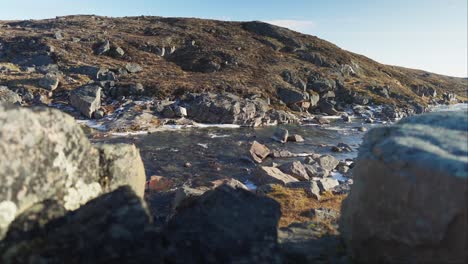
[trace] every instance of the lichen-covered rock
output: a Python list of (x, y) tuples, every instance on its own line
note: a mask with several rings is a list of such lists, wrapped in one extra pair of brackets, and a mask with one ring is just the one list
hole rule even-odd
[(14, 263), (110, 263), (114, 262), (135, 263), (147, 263), (149, 258), (154, 263), (162, 262), (158, 259), (159, 237), (157, 233), (152, 231), (150, 225), (151, 220), (145, 203), (128, 187), (122, 187), (112, 192), (101, 196), (91, 201), (74, 212), (67, 212), (57, 204), (49, 201), (37, 204), (21, 214), (14, 222), (10, 231), (5, 239), (0, 244), (0, 262), (5, 264)]
[(207, 192), (191, 203), (180, 209), (168, 224), (163, 232), (164, 244), (164, 258), (169, 263), (279, 263), (280, 259), (278, 252), (277, 237), (277, 226), (281, 214), (279, 204), (270, 198), (258, 196), (248, 191), (239, 188), (235, 189), (225, 184), (213, 190)]
[(101, 144), (97, 146), (100, 156), (100, 178), (104, 180), (110, 189), (115, 189), (121, 186), (128, 185), (132, 187), (132, 188), (138, 196), (143, 197), (145, 188), (146, 176), (143, 163), (138, 150), (134, 145), (122, 144)]
[(467, 209), (468, 187), (468, 116), (466, 112), (440, 112), (408, 118), (393, 126), (374, 129), (367, 134), (361, 147), (356, 164), (353, 170), (354, 184), (348, 199), (344, 202), (342, 210), (341, 230), (349, 251), (358, 262), (365, 263), (465, 263), (468, 258), (468, 213)]
[(58, 200), (68, 209), (75, 209), (100, 193), (101, 189), (98, 182), (99, 152), (90, 143), (73, 118), (58, 111), (45, 109), (37, 109), (33, 111), (29, 109), (4, 106), (0, 105), (0, 167), (0, 206), (7, 209), (0, 214), (0, 235), (4, 232), (13, 218), (30, 206), (45, 199), (53, 197)]
[(0, 103), (9, 104), (21, 103), (22, 100), (20, 96), (16, 93), (12, 91), (5, 86), (0, 86)]
[(135, 147), (122, 145), (113, 146), (101, 145), (99, 150), (93, 146), (72, 117), (56, 110), (48, 109), (32, 109), (0, 105), (0, 158), (0, 211), (0, 239), (6, 231), (10, 223), (21, 213), (34, 204), (49, 199), (55, 200), (67, 210), (74, 210), (105, 191), (114, 189), (119, 186), (129, 184), (142, 198), (145, 182), (145, 174), (139, 154)]

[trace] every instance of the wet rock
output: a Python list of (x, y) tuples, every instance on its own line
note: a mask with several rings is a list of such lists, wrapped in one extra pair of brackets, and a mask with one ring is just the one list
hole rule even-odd
[(55, 90), (58, 87), (59, 83), (59, 79), (57, 75), (56, 74), (48, 73), (43, 78), (39, 80), (39, 86), (48, 90), (51, 91)]
[(319, 164), (319, 166), (325, 170), (330, 171), (331, 171), (336, 168), (336, 167), (339, 163), (339, 160), (338, 160), (334, 157), (330, 155), (324, 155), (314, 160)]
[(286, 143), (289, 137), (289, 131), (286, 129), (279, 128), (277, 129), (276, 129), (272, 138), (277, 141), (281, 143)]
[(339, 152), (337, 153), (346, 152), (351, 152), (354, 150), (347, 144), (343, 143), (340, 143), (336, 146), (334, 146), (330, 149), (334, 152)]
[(466, 207), (468, 188), (467, 167), (468, 145), (459, 142), (466, 142), (466, 134), (468, 122), (466, 112), (438, 112), (408, 118), (391, 127), (375, 128), (367, 134), (361, 147), (355, 168), (353, 169), (354, 185), (342, 208), (341, 230), (349, 251), (355, 260), (364, 263), (464, 263), (468, 257), (466, 249), (468, 245), (468, 214)]
[(323, 125), (330, 124), (330, 121), (324, 117), (322, 116), (316, 116), (315, 118), (314, 116), (313, 122), (315, 122), (315, 123)]
[(88, 86), (84, 86), (76, 89), (71, 92), (70, 97), (70, 101), (71, 105), (81, 112), (85, 117), (92, 118), (95, 111), (100, 108), (101, 104), (101, 88), (97, 86), (89, 85)]
[(373, 117), (369, 117), (365, 119), (365, 123), (372, 124), (375, 122), (375, 119), (371, 118)]
[(309, 176), (306, 171), (303, 164), (302, 163), (298, 161), (294, 161), (294, 162), (285, 163), (279, 167), (280, 170), (285, 173), (292, 176), (297, 179), (301, 181), (305, 181), (309, 180)]
[(351, 116), (350, 116), (346, 114), (345, 114), (341, 116), (343, 121), (347, 123), (353, 122), (352, 121), (352, 120)]
[[(58, 213), (62, 214), (64, 210), (56, 205), (44, 204), (39, 204), (26, 211), (12, 224), (15, 228), (8, 235), (0, 247), (1, 263), (27, 263), (32, 260), (53, 263), (70, 263), (74, 262), (81, 263), (107, 263), (116, 261), (145, 263), (150, 257), (152, 261), (159, 262), (160, 244), (158, 234), (149, 230), (150, 217), (145, 204), (129, 187), (122, 187), (117, 190), (94, 199), (76, 211), (68, 213), (64, 216), (59, 218), (54, 217)], [(27, 223), (32, 218), (37, 218), (32, 229)], [(46, 225), (38, 224), (38, 222), (46, 222)]]
[(332, 190), (334, 188), (339, 185), (339, 184), (338, 180), (331, 178), (324, 178), (318, 180), (317, 183), (322, 193), (324, 192), (328, 192)]
[(261, 144), (256, 141), (254, 141), (251, 146), (249, 151), (251, 156), (255, 162), (260, 163), (262, 163), (263, 160), (270, 155), (270, 151), (265, 145)]
[(291, 182), (287, 184), (286, 185), (287, 188), (296, 189), (302, 189), (310, 196), (318, 200), (322, 199), (321, 198), (320, 193), (320, 189), (316, 181), (302, 181), (300, 182)]
[(271, 152), (271, 156), (274, 158), (288, 158), (295, 157), (298, 155), (286, 150), (274, 150), (272, 151)]
[(305, 141), (303, 137), (301, 135), (297, 134), (292, 134), (294, 135), (288, 136), (287, 140), (291, 142), (303, 142)]
[(298, 181), (295, 177), (288, 175), (284, 173), (279, 169), (274, 167), (268, 167), (262, 166), (258, 168), (257, 168), (254, 173), (254, 178), (252, 178), (252, 181), (258, 185), (258, 186), (266, 184), (280, 184), (284, 185), (291, 182), (296, 182)]
[(125, 69), (130, 73), (137, 73), (142, 71), (143, 69), (139, 64), (133, 63), (129, 63), (125, 65)]
[(280, 216), (280, 207), (277, 202), (269, 198), (256, 195), (248, 191), (223, 185), (206, 193), (185, 207), (180, 209), (168, 224), (163, 233), (165, 242), (164, 253), (164, 260), (174, 263), (280, 263), (277, 241), (277, 227)]
[(21, 97), (16, 93), (12, 91), (5, 86), (0, 86), (0, 103), (7, 104), (14, 104), (21, 103), (22, 101)]

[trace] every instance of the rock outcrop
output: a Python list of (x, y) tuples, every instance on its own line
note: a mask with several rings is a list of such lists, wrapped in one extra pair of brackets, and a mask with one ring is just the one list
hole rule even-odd
[(364, 263), (465, 263), (468, 258), (468, 215), (467, 207), (468, 195), (468, 116), (466, 112), (440, 112), (407, 118), (393, 126), (374, 129), (367, 134), (361, 147), (354, 171), (354, 184), (350, 194), (342, 208), (341, 230), (349, 251), (357, 262)]
[(142, 198), (145, 181), (145, 175), (142, 163), (138, 152), (134, 146), (102, 146), (98, 149), (91, 144), (73, 118), (57, 110), (45, 109), (29, 109), (11, 106), (4, 106), (0, 105), (0, 170), (0, 233), (0, 239), (8, 228), (9, 224), (21, 213), (36, 203), (50, 199), (55, 200), (67, 210), (74, 210), (105, 191), (113, 189), (121, 185), (130, 184)]

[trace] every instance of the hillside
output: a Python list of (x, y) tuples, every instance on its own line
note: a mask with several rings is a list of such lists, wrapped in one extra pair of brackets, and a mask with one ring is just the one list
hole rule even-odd
[[(311, 102), (299, 108), (312, 110), (319, 100), (328, 100), (341, 104), (360, 103), (391, 104), (403, 107), (423, 106), (427, 104), (453, 101), (455, 93), (460, 101), (466, 100), (467, 79), (448, 77), (422, 71), (384, 65), (363, 56), (346, 51), (324, 40), (261, 22), (230, 22), (185, 18), (139, 17), (112, 18), (93, 16), (69, 16), (46, 20), (0, 21), (0, 84), (21, 94), (24, 103), (42, 93), (50, 102), (65, 101), (69, 91), (92, 81), (100, 81), (104, 89), (111, 87), (126, 87), (127, 91), (114, 92), (113, 95), (143, 95), (161, 99), (175, 99), (188, 92), (225, 91), (245, 97), (255, 95), (271, 99), (271, 105), (275, 108), (284, 108), (279, 89), (289, 89), (297, 92), (309, 91)], [(58, 89), (52, 94), (39, 88), (38, 82), (45, 74), (60, 72)], [(137, 86), (138, 93), (127, 92)]]

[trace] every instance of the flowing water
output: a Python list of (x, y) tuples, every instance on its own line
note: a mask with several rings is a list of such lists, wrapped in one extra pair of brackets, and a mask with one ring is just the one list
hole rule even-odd
[[(224, 127), (190, 128), (185, 129), (168, 126), (166, 130), (150, 134), (102, 139), (98, 141), (135, 143), (140, 150), (148, 177), (154, 175), (169, 177), (180, 183), (190, 180), (195, 184), (199, 183), (202, 185), (208, 181), (229, 177), (235, 178), (250, 185), (253, 170), (255, 166), (248, 158), (248, 153), (251, 143), (255, 140), (266, 145), (271, 149), (287, 150), (302, 157), (274, 159), (268, 158), (263, 164), (270, 165), (274, 162), (279, 164), (292, 160), (303, 160), (306, 155), (313, 153), (330, 154), (341, 160), (356, 158), (358, 148), (365, 132), (361, 132), (356, 128), (363, 127), (370, 128), (387, 124), (382, 123), (376, 124), (364, 124), (363, 119), (357, 119), (350, 123), (346, 123), (337, 118), (328, 125), (304, 125), (278, 126), (288, 129), (290, 134), (298, 134), (304, 137), (305, 142), (300, 143), (290, 142), (283, 144), (273, 141), (272, 136), (278, 127), (244, 128)], [(353, 148), (353, 152), (341, 153), (331, 153), (331, 147), (339, 143), (346, 143)], [(437, 111), (468, 109), (466, 104), (448, 107), (442, 106), (433, 109)]]

